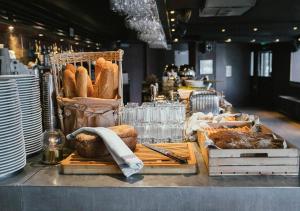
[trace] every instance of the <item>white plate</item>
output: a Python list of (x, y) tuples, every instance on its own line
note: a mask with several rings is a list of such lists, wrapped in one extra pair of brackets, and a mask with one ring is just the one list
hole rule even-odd
[(20, 164), (15, 166), (14, 168), (8, 169), (10, 170), (0, 172), (0, 177), (5, 177), (3, 176), (9, 175), (22, 169), (26, 166), (26, 161), (27, 160), (23, 161), (24, 162)]
[(16, 103), (8, 105), (7, 106), (7, 102), (5, 106), (4, 103), (2, 106), (0, 102), (0, 113), (7, 112), (14, 112), (20, 110), (21, 108), (20, 104)]
[[(12, 163), (3, 167), (4, 168), (0, 168), (0, 174), (1, 174), (6, 171), (13, 169), (15, 169), (17, 167), (21, 166), (25, 163), (26, 165), (26, 157), (25, 155), (25, 159), (18, 158), (20, 159), (14, 160), (16, 161)], [(22, 156), (23, 158), (23, 155)]]
[(32, 142), (40, 139), (42, 134), (42, 131), (40, 130), (36, 131), (35, 131), (31, 133), (25, 134), (27, 133), (23, 133), (25, 141), (26, 142)]
[(2, 160), (0, 160), (0, 170), (1, 168), (2, 167), (3, 167), (7, 165), (9, 165), (16, 162), (16, 161), (24, 159), (23, 156), (25, 155), (25, 151), (22, 151), (18, 152), (14, 154), (9, 155)]
[(11, 137), (18, 134), (23, 134), (22, 129), (21, 127), (19, 130), (14, 130), (16, 131), (11, 130), (5, 131), (1, 131), (0, 134), (1, 140), (4, 139)]
[(7, 168), (0, 170), (0, 176), (6, 175), (17, 171), (25, 167), (26, 163), (26, 159), (22, 160), (19, 160), (21, 161), (17, 162), (13, 165), (7, 167)]
[[(6, 108), (1, 108), (0, 106), (0, 121), (6, 120), (6, 121), (12, 118), (21, 118), (22, 114), (21, 113), (21, 109), (19, 108), (14, 108), (10, 110), (6, 110)], [(8, 116), (9, 118), (9, 119), (7, 118)]]
[(24, 150), (24, 146), (21, 142), (19, 145), (17, 145), (5, 148), (6, 149), (1, 149), (0, 152), (1, 153), (0, 157), (0, 161), (4, 159), (5, 159), (5, 157), (16, 154), (17, 153), (20, 151), (23, 151)]
[(21, 143), (23, 142), (25, 143), (23, 134), (17, 134), (19, 135), (14, 135), (16, 136), (9, 138), (11, 139), (5, 139), (7, 140), (1, 139), (0, 142), (0, 149), (2, 149), (8, 146), (10, 146), (17, 143)]
[(24, 134), (24, 138), (29, 141), (31, 141), (30, 139), (34, 140), (42, 138), (41, 137), (42, 133), (42, 129), (34, 131), (31, 132), (30, 130), (30, 133), (22, 133)]
[(11, 159), (15, 159), (19, 157), (19, 159), (23, 157), (24, 153), (26, 153), (25, 150), (25, 148), (23, 147), (18, 150), (20, 151), (15, 150), (17, 151), (12, 151), (8, 153), (4, 156), (1, 156), (0, 161), (0, 163), (3, 163), (9, 161), (10, 159), (12, 163), (14, 161)]
[(0, 119), (1, 122), (8, 121), (14, 118), (15, 118), (19, 121), (21, 121), (22, 116), (20, 110), (16, 110), (18, 111), (15, 111), (15, 113), (8, 112), (4, 113), (5, 112), (1, 113), (0, 111), (1, 118)]
[[(9, 124), (6, 125), (8, 126), (0, 126), (0, 134), (3, 132), (9, 131), (11, 132), (13, 130), (22, 130), (22, 127), (21, 122), (12, 122)], [(0, 143), (2, 138), (2, 136), (0, 139)]]
[(17, 94), (13, 94), (15, 95), (4, 96), (0, 96), (0, 102), (1, 104), (6, 103), (7, 106), (8, 102), (7, 104), (8, 101), (11, 102), (12, 105), (13, 101), (14, 101), (18, 102), (19, 100), (19, 95)]

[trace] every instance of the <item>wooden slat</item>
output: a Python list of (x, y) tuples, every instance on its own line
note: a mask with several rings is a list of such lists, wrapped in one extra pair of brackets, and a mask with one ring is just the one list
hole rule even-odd
[[(197, 173), (197, 163), (192, 143), (169, 143), (167, 144), (156, 144), (156, 146), (165, 148), (174, 152), (175, 153), (188, 159), (188, 164), (181, 164), (173, 160), (154, 151), (147, 148), (140, 144), (138, 144), (136, 148), (135, 153), (144, 163), (144, 167), (140, 174), (190, 174)], [(71, 154), (71, 155), (61, 162), (61, 173), (66, 174), (120, 174), (121, 172), (118, 166), (114, 162), (111, 158), (107, 157), (99, 159), (92, 159), (83, 158), (79, 156), (75, 153)]]
[(211, 149), (210, 151), (209, 149), (209, 156), (210, 158), (217, 157), (241, 157), (241, 154), (248, 154), (253, 153), (253, 154), (257, 153), (257, 154), (261, 153), (262, 154), (267, 153), (268, 155), (268, 157), (297, 157), (298, 155), (298, 150), (296, 149), (225, 149), (219, 150), (215, 149)]
[(266, 158), (260, 157), (262, 158), (213, 158), (209, 159), (209, 167), (218, 166), (233, 166), (242, 165), (246, 166), (259, 165), (298, 165), (299, 161), (298, 160), (300, 159), (296, 158)]
[(274, 174), (278, 172), (279, 173), (289, 173), (287, 172), (297, 173), (299, 170), (299, 166), (220, 166), (216, 167), (214, 166), (209, 168), (209, 172), (213, 174), (215, 174), (219, 173), (219, 175), (222, 175), (230, 173), (233, 174), (233, 173), (237, 174), (241, 173), (250, 174), (258, 174), (256, 175), (263, 174)]

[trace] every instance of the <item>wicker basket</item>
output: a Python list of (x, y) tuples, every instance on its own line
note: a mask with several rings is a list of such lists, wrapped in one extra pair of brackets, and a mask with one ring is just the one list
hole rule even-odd
[[(120, 99), (116, 100), (120, 102), (120, 106), (124, 105), (123, 104), (123, 92), (122, 69), (122, 63), (124, 51), (122, 50), (118, 50), (116, 51), (94, 52), (65, 53), (57, 54), (50, 56), (51, 70), (54, 80), (55, 89), (57, 94), (57, 98), (59, 99), (63, 98), (63, 93), (62, 89), (63, 85), (63, 69), (66, 64), (74, 64), (74, 66), (83, 65), (85, 64), (91, 77), (91, 72), (92, 62), (95, 62), (99, 57), (103, 57), (104, 59), (112, 62), (117, 64), (119, 68), (119, 81), (118, 94)], [(58, 105), (58, 116), (61, 128), (64, 132), (64, 124), (63, 107)]]

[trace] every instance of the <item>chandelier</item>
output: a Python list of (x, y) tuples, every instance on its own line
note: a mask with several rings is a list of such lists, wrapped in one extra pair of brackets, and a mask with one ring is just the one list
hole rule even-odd
[(149, 44), (150, 47), (155, 48), (167, 48), (167, 44), (165, 34), (161, 23), (159, 17), (157, 5), (155, 0), (110, 0), (111, 4), (111, 7), (113, 11), (125, 16), (126, 26), (131, 29), (137, 31), (138, 35), (138, 39), (145, 42)]

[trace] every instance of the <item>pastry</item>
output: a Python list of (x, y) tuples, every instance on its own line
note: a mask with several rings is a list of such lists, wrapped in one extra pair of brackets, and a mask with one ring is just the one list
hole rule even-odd
[(76, 86), (75, 75), (72, 71), (71, 69), (67, 69), (64, 71), (63, 80), (63, 84), (64, 96), (68, 98), (71, 98), (76, 97)]
[[(101, 138), (95, 134), (87, 132), (83, 132), (83, 133), (78, 134), (75, 139), (75, 146), (77, 151), (80, 156), (90, 158), (105, 156), (109, 155), (109, 152), (106, 147)], [(109, 129), (113, 130), (122, 140), (132, 151), (134, 151), (137, 143), (137, 134), (135, 130), (132, 126), (125, 125), (122, 125), (118, 126), (110, 127)]]
[(76, 75), (76, 92), (78, 97), (87, 97), (87, 93), (88, 79), (88, 74), (86, 68), (85, 68), (81, 66), (77, 68)]

